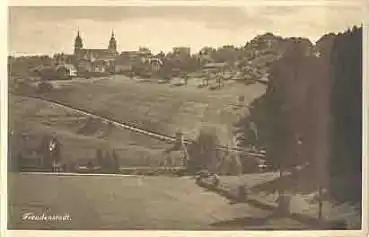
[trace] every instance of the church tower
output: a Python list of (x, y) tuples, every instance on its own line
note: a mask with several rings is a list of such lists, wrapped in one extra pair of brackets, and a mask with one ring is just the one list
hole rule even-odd
[(77, 51), (83, 48), (83, 45), (82, 40), (80, 36), (80, 32), (78, 30), (77, 35), (75, 39), (74, 48), (74, 53), (76, 54)]
[(114, 52), (117, 52), (117, 44), (114, 33), (113, 31), (109, 42), (109, 44), (108, 49)]

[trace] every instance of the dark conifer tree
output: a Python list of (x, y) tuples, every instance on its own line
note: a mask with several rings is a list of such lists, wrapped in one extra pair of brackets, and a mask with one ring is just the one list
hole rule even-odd
[(331, 165), (332, 185), (332, 193), (335, 199), (343, 201), (361, 202), (361, 185), (362, 163), (362, 28), (353, 27), (355, 28), (338, 35), (334, 42), (331, 54), (331, 79), (333, 84), (332, 91), (333, 134), (332, 145), (333, 148)]

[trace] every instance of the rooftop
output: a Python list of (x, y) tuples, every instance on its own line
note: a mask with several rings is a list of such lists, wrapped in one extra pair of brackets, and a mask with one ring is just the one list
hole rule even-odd
[(208, 69), (213, 68), (223, 68), (227, 66), (227, 63), (208, 63), (204, 65), (203, 68), (210, 68)]

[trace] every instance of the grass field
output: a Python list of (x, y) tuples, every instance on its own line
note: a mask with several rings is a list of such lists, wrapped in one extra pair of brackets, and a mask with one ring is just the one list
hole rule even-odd
[[(245, 110), (242, 106), (246, 106), (254, 99), (262, 95), (265, 91), (265, 85), (259, 84), (258, 83), (247, 86), (233, 82), (226, 83), (224, 87), (218, 90), (213, 91), (206, 88), (197, 88), (196, 84), (200, 80), (194, 79), (190, 80), (188, 86), (172, 87), (166, 84), (159, 84), (156, 82), (140, 82), (121, 76), (114, 76), (110, 79), (62, 81), (53, 83), (57, 89), (44, 96), (54, 100), (117, 120), (126, 122), (137, 125), (139, 127), (169, 135), (173, 135), (179, 128), (184, 132), (186, 137), (191, 139), (195, 138), (198, 132), (200, 127), (215, 127), (222, 145), (231, 144), (233, 139), (233, 123), (237, 120), (239, 116), (244, 114)], [(238, 100), (239, 96), (244, 96), (245, 100), (240, 104)]]
[[(221, 90), (212, 91), (205, 88), (200, 89), (196, 87), (194, 80), (187, 86), (175, 87), (165, 84), (159, 84), (152, 82), (140, 82), (131, 80), (122, 76), (116, 76), (109, 79), (83, 79), (68, 81), (52, 81), (55, 90), (45, 95), (46, 98), (62, 102), (71, 106), (116, 120), (131, 123), (141, 128), (173, 136), (177, 129), (184, 131), (186, 138), (194, 139), (197, 135), (200, 127), (207, 126), (216, 127), (222, 145), (232, 144), (233, 136), (233, 122), (245, 112), (244, 108), (236, 107), (238, 103), (238, 96), (245, 96), (244, 106), (248, 104), (252, 99), (262, 94), (265, 89), (263, 85), (257, 84), (247, 86), (228, 83)], [(9, 114), (10, 128), (15, 138), (13, 149), (17, 150), (19, 134), (26, 131), (40, 136), (46, 133), (53, 133), (57, 135), (63, 146), (63, 158), (66, 162), (94, 158), (98, 147), (110, 151), (114, 148), (125, 165), (157, 165), (165, 158), (162, 153), (164, 149), (168, 148), (169, 144), (132, 132), (116, 127), (112, 127), (101, 121), (91, 121), (89, 117), (80, 113), (43, 101), (11, 95), (9, 99)], [(176, 157), (183, 154), (172, 154)], [(156, 162), (147, 162), (151, 160)]]
[[(225, 230), (258, 229), (304, 229), (309, 227), (304, 224), (288, 218), (276, 219), (268, 219), (269, 211), (262, 210), (245, 204), (230, 205), (226, 199), (214, 193), (206, 191), (197, 186), (193, 180), (187, 177), (178, 178), (160, 177), (148, 177), (80, 176), (64, 176), (29, 174), (18, 174), (10, 173), (8, 178), (9, 182), (9, 228), (24, 229), (122, 229), (201, 230), (221, 229)], [(67, 213), (72, 217), (72, 221), (58, 222), (47, 222), (23, 221), (22, 216), (30, 211), (37, 215), (44, 213), (63, 215)]]
[[(148, 177), (110, 177), (52, 176), (17, 174), (9, 174), (9, 195), (10, 227), (17, 228), (51, 229), (55, 228), (76, 229), (255, 229), (263, 228), (280, 229), (308, 228), (307, 226), (291, 219), (270, 220), (266, 218), (267, 212), (244, 204), (230, 205), (226, 199), (214, 193), (208, 192), (200, 188), (190, 178)], [(220, 141), (224, 145), (232, 143), (232, 123), (246, 111), (234, 105), (239, 105), (238, 96), (245, 96), (244, 106), (265, 92), (265, 85), (255, 84), (247, 86), (229, 83), (219, 90), (212, 91), (204, 88), (197, 88), (194, 81), (186, 87), (170, 87), (169, 85), (135, 81), (119, 76), (110, 79), (77, 80), (53, 82), (56, 90), (44, 96), (112, 119), (131, 123), (143, 128), (171, 135), (179, 128), (185, 132), (186, 138), (195, 138), (200, 127), (205, 126), (216, 126)], [(94, 159), (97, 147), (107, 150), (115, 149), (126, 166), (140, 166), (144, 164), (157, 165), (163, 158), (162, 152), (169, 144), (98, 121), (91, 121), (86, 115), (43, 101), (11, 95), (9, 99), (9, 118), (13, 148), (17, 150), (17, 140), (22, 132), (29, 132), (38, 136), (47, 133), (56, 133), (63, 147), (62, 155), (65, 162), (83, 159)], [(22, 221), (21, 216), (26, 212), (40, 213), (49, 212), (56, 214), (67, 212), (74, 218), (70, 223), (39, 223)], [(256, 175), (252, 174), (239, 177), (222, 177), (223, 184), (236, 188), (240, 183), (252, 186), (275, 179), (275, 174)], [(261, 200), (271, 202), (275, 201), (275, 196), (258, 194)], [(349, 213), (348, 209), (332, 211), (330, 215)], [(315, 212), (310, 208), (304, 211)]]
[(169, 144), (132, 132), (117, 127), (111, 128), (105, 123), (99, 122), (94, 124), (88, 123), (89, 118), (76, 112), (50, 104), (50, 103), (30, 98), (26, 98), (15, 96), (11, 96), (9, 100), (10, 130), (13, 134), (12, 147), (14, 152), (20, 149), (19, 142), (19, 135), (25, 132), (33, 134), (40, 139), (43, 134), (56, 134), (62, 145), (62, 157), (65, 162), (74, 161), (90, 158), (95, 158), (96, 149), (99, 148), (110, 151), (114, 148), (125, 165), (142, 165), (147, 159), (156, 160), (161, 159), (163, 149), (167, 148)]

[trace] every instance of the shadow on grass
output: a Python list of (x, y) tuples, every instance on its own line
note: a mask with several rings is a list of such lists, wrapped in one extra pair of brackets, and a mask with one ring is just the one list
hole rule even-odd
[[(245, 229), (279, 230), (289, 229), (292, 230), (315, 230), (338, 229), (343, 230), (346, 229), (342, 226), (339, 227), (331, 225), (334, 223), (327, 224), (329, 223), (320, 223), (315, 220), (308, 219), (302, 220), (299, 216), (297, 217), (292, 214), (288, 216), (280, 215), (274, 210), (268, 215), (264, 217), (248, 217), (236, 218), (229, 220), (221, 221), (210, 224), (210, 226), (221, 229)], [(283, 221), (280, 223), (285, 223), (289, 218), (292, 224), (294, 220), (300, 223), (300, 224), (295, 223), (290, 226), (283, 228), (282, 226), (278, 226), (278, 221)]]
[(221, 221), (210, 224), (212, 227), (221, 228), (233, 228), (237, 229), (242, 228), (258, 228), (256, 227), (263, 228), (263, 229), (268, 225), (269, 221), (269, 217), (265, 217), (248, 217), (236, 218), (229, 220)]
[[(221, 188), (212, 186), (212, 185), (202, 181), (198, 180), (196, 183), (205, 190), (216, 193), (224, 197), (230, 201), (230, 204), (244, 203), (260, 209), (271, 212), (271, 214), (266, 217), (260, 218), (250, 217), (231, 219), (233, 220), (212, 224), (223, 226), (228, 228), (233, 225), (240, 227), (240, 225), (246, 226), (250, 225), (255, 227), (264, 225), (273, 218), (284, 218), (283, 217), (278, 214), (277, 206), (273, 205), (254, 199), (249, 198), (246, 200), (239, 200), (237, 194), (233, 194), (228, 190)], [(320, 221), (315, 217), (310, 216), (299, 213), (291, 213), (287, 216), (283, 216), (285, 218), (289, 218), (295, 221), (297, 221), (305, 225), (309, 229), (321, 230), (326, 229), (335, 229), (342, 230), (347, 228), (345, 221)]]
[(306, 223), (302, 223), (303, 227), (300, 225), (293, 224), (293, 218), (290, 219), (292, 225), (285, 228), (281, 226), (276, 225), (276, 222), (280, 221), (285, 222), (288, 217), (284, 216), (280, 216), (274, 212), (266, 216), (262, 217), (250, 217), (234, 218), (230, 220), (227, 220), (216, 222), (209, 225), (218, 229), (244, 229), (253, 230), (251, 229), (258, 230), (279, 230), (288, 229), (292, 230), (321, 229), (315, 225), (310, 225)]
[(265, 217), (249, 217), (235, 218), (228, 220), (221, 221), (215, 222), (210, 224), (211, 227), (224, 230), (228, 229), (232, 229), (237, 230), (235, 229), (262, 230), (282, 230), (286, 229), (281, 226), (277, 227), (275, 221), (282, 220), (282, 222), (285, 222), (286, 218), (300, 222), (305, 227), (291, 225), (286, 228), (292, 230), (347, 230), (347, 226), (343, 223), (339, 222), (322, 224), (320, 223), (310, 221), (306, 221), (297, 220), (300, 218), (278, 216), (271, 214)]

